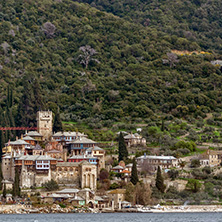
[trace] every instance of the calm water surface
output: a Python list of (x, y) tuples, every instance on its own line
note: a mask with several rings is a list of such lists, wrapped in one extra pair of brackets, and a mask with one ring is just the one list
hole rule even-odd
[(122, 213), (115, 213), (113, 214), (109, 213), (104, 214), (40, 214), (18, 215), (0, 215), (0, 222), (92, 222), (96, 221), (101, 222), (144, 222), (144, 221), (149, 222), (222, 222), (222, 213), (165, 213), (161, 214), (151, 213)]

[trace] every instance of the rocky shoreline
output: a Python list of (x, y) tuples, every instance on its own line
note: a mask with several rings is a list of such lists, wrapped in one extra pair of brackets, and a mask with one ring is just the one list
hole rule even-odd
[(0, 214), (21, 214), (40, 213), (98, 213), (99, 211), (98, 209), (86, 208), (77, 208), (70, 206), (64, 208), (60, 207), (60, 205), (55, 204), (51, 206), (36, 207), (20, 205), (0, 205)]
[(0, 205), (0, 214), (29, 214), (34, 213), (38, 214), (46, 213), (44, 214), (53, 213), (193, 213), (214, 212), (222, 212), (222, 206), (220, 205), (199, 205), (179, 206), (162, 206), (158, 208), (153, 207), (145, 208), (127, 208), (119, 210), (113, 210), (110, 208), (106, 208), (101, 210), (97, 209), (87, 208), (76, 208), (72, 206), (69, 206), (64, 208), (60, 207), (60, 205), (55, 204), (51, 206), (36, 207), (20, 205)]

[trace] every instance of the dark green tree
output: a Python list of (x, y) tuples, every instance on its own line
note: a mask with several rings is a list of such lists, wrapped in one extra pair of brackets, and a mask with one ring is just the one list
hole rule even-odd
[(195, 168), (200, 167), (200, 160), (198, 159), (194, 159), (190, 161), (192, 162), (191, 163), (190, 167)]
[(45, 188), (45, 189), (49, 191), (58, 190), (59, 188), (59, 184), (58, 186), (57, 182), (52, 179), (52, 180), (47, 182), (43, 184), (42, 184)]
[(187, 185), (186, 183), (186, 187), (189, 191), (190, 190), (195, 193), (199, 191), (201, 187), (201, 184), (198, 180), (194, 179), (189, 179)]
[(13, 103), (13, 91), (8, 84), (7, 91), (7, 108), (8, 108), (12, 107)]
[(42, 91), (41, 88), (41, 87), (37, 78), (36, 77), (33, 83), (33, 92), (35, 101), (35, 105), (34, 108), (35, 112), (40, 111), (38, 110), (43, 110), (45, 109), (45, 105), (41, 91)]
[(53, 131), (56, 132), (63, 131), (62, 120), (61, 122), (60, 115), (59, 111), (57, 111), (54, 118), (53, 127)]
[(164, 119), (162, 119), (161, 130), (163, 132), (165, 128)]
[(23, 78), (23, 94), (20, 100), (18, 108), (18, 113), (16, 117), (16, 125), (19, 126), (30, 126), (30, 127), (35, 125), (36, 113), (34, 110), (35, 104), (33, 92), (33, 87), (31, 83), (31, 80), (29, 80), (25, 78)]
[(1, 161), (0, 164), (0, 190), (2, 190), (2, 186), (3, 176), (1, 164)]
[(119, 136), (119, 161), (124, 160), (126, 160), (128, 157), (128, 153), (126, 145), (124, 139), (122, 132), (121, 132)]
[(135, 185), (139, 182), (137, 170), (137, 166), (135, 158), (133, 160), (133, 164), (132, 169), (130, 182)]
[(13, 187), (13, 195), (14, 197), (19, 196), (20, 196), (20, 191), (19, 180), (20, 182), (19, 176), (19, 172), (18, 168), (15, 168), (15, 175)]
[(1, 164), (2, 156), (2, 149), (4, 146), (5, 142), (5, 138), (4, 131), (0, 131), (0, 162)]
[(3, 197), (6, 198), (6, 184), (4, 182), (3, 193)]
[(159, 165), (158, 167), (156, 179), (156, 186), (159, 191), (163, 193), (164, 193), (165, 188), (164, 179), (163, 179), (160, 167)]

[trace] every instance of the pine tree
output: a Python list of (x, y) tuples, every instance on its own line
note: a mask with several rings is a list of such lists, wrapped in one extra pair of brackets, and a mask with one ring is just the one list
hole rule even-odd
[(19, 172), (18, 168), (15, 168), (15, 177), (13, 187), (13, 195), (14, 197), (19, 196), (20, 196), (20, 192), (19, 179)]
[(3, 197), (6, 198), (6, 184), (4, 183), (3, 193)]
[(53, 132), (56, 132), (63, 131), (62, 120), (61, 122), (59, 111), (57, 111), (55, 115), (53, 126)]
[(128, 153), (124, 139), (123, 135), (124, 134), (120, 133), (119, 138), (119, 161), (124, 160), (126, 160), (128, 157)]
[(135, 185), (139, 182), (137, 170), (136, 161), (134, 157), (133, 162), (133, 163), (131, 175), (131, 180), (130, 178), (131, 183)]
[(165, 187), (164, 180), (162, 176), (160, 166), (158, 166), (157, 174), (156, 179), (156, 186), (159, 191), (163, 193), (164, 193)]

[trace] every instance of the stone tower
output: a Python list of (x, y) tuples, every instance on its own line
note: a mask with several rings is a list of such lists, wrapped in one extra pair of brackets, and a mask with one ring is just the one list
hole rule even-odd
[(37, 114), (37, 131), (42, 135), (44, 139), (49, 140), (49, 139), (52, 135), (52, 111), (38, 111)]

